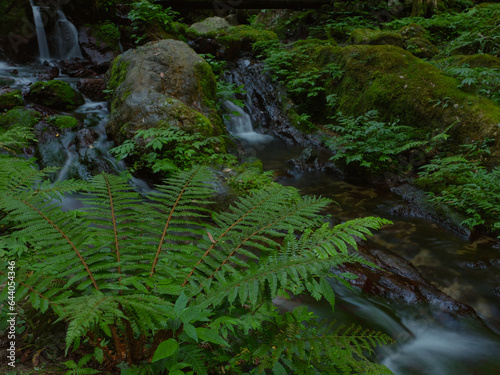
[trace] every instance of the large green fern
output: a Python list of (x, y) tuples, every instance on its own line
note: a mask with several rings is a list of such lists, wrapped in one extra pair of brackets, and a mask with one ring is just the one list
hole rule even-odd
[[(331, 227), (323, 223), (319, 214), (331, 201), (323, 198), (300, 197), (293, 188), (273, 187), (239, 199), (225, 212), (212, 212), (213, 176), (209, 169), (202, 167), (175, 174), (145, 198), (133, 191), (121, 177), (102, 174), (85, 183), (72, 181), (49, 183), (43, 179), (50, 171), (38, 171), (28, 167), (15, 174), (12, 165), (0, 162), (0, 175), (9, 179), (1, 184), (0, 209), (8, 213), (4, 221), (14, 225), (10, 235), (23, 239), (33, 251), (17, 260), (17, 301), (29, 295), (33, 306), (44, 311), (51, 307), (67, 324), (66, 351), (85, 342), (95, 347), (97, 359), (112, 367), (124, 361), (131, 366), (142, 363), (158, 373), (166, 369), (206, 374), (214, 365), (209, 358), (221, 350), (233, 356), (243, 350), (254, 371), (261, 372), (267, 368), (278, 374), (284, 366), (304, 374), (305, 355), (310, 358), (314, 369), (332, 367), (342, 373), (375, 367), (362, 353), (390, 340), (385, 335), (355, 330), (314, 331), (314, 318), (307, 323), (283, 321), (271, 302), (278, 295), (307, 293), (318, 299), (324, 298), (334, 305), (334, 295), (326, 277), (336, 277), (329, 271), (340, 263), (363, 261), (351, 250), (356, 248), (355, 238), (360, 238), (387, 222), (382, 219), (366, 218)], [(272, 361), (262, 361), (272, 343), (282, 341), (278, 330), (266, 341), (260, 339), (271, 323), (280, 321), (281, 330), (298, 333), (281, 344)], [(78, 191), (82, 209), (64, 211), (57, 200)], [(241, 336), (254, 340), (262, 345), (251, 345), (241, 341)], [(228, 360), (219, 366), (236, 368), (239, 364)], [(6, 288), (0, 297), (6, 298)], [(7, 279), (4, 273), (0, 283)]]

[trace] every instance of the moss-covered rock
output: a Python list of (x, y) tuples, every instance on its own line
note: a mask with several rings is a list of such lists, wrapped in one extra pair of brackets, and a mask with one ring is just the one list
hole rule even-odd
[(28, 128), (32, 128), (40, 121), (41, 117), (39, 113), (34, 110), (21, 107), (15, 107), (7, 112), (0, 116), (0, 128), (8, 128), (14, 126), (24, 127)]
[(4, 111), (9, 110), (17, 106), (22, 106), (23, 104), (23, 99), (21, 90), (14, 90), (6, 92), (2, 92), (0, 89), (0, 111)]
[(44, 105), (55, 109), (64, 110), (71, 110), (85, 103), (83, 96), (69, 85), (69, 84), (63, 81), (55, 80), (51, 81), (39, 81), (32, 85), (29, 93), (26, 97), (28, 101)]
[(399, 34), (395, 32), (388, 31), (384, 31), (368, 29), (355, 29), (351, 34), (348, 43), (354, 45), (393, 45), (399, 47), (403, 47), (403, 37)]
[(431, 58), (438, 54), (439, 50), (431, 42), (426, 39), (419, 37), (414, 37), (405, 41), (406, 50), (410, 52), (417, 57), (422, 58)]
[(217, 33), (216, 41), (223, 46), (222, 55), (227, 59), (232, 59), (240, 57), (242, 51), (250, 51), (252, 46), (255, 42), (262, 41), (277, 40), (278, 38), (274, 32), (267, 30), (260, 30), (247, 25), (239, 25)]
[(413, 38), (422, 38), (426, 39), (428, 37), (427, 32), (423, 26), (414, 23), (410, 23), (410, 24), (405, 26), (401, 28), (398, 32), (403, 38), (405, 40), (407, 40)]
[(485, 68), (500, 69), (500, 58), (498, 57), (487, 54), (478, 54), (476, 55), (457, 55), (446, 58), (438, 61), (442, 63), (447, 66), (462, 66), (466, 64), (471, 68), (483, 67)]
[[(377, 109), (383, 118), (387, 120), (401, 119), (402, 124), (414, 126), (425, 132), (436, 132), (456, 123), (448, 133), (453, 136), (447, 142), (453, 146), (489, 138), (498, 138), (500, 134), (500, 108), (491, 101), (465, 92), (457, 88), (458, 80), (445, 75), (442, 71), (399, 48), (392, 46), (347, 46), (342, 49), (339, 61), (345, 71), (343, 79), (336, 91), (339, 95), (338, 110), (346, 114), (357, 115), (365, 113), (369, 110)], [(496, 145), (493, 150), (494, 157), (500, 157), (500, 146)]]
[(48, 122), (56, 127), (60, 129), (71, 128), (75, 128), (79, 126), (79, 123), (77, 119), (73, 117), (69, 116), (61, 115), (55, 115), (57, 116), (52, 116), (47, 119)]
[(222, 121), (215, 107), (215, 96), (216, 84), (214, 75), (208, 63), (183, 42), (170, 39), (156, 42), (151, 42), (134, 50), (130, 50), (115, 59), (106, 76), (108, 87), (113, 92), (110, 98), (111, 104), (111, 117), (106, 127), (109, 134), (119, 143), (132, 137), (136, 130), (154, 127), (175, 126), (191, 132), (199, 132), (207, 136), (225, 134)]

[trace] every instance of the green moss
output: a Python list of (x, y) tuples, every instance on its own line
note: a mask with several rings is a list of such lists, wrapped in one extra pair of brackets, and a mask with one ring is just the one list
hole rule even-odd
[(17, 107), (10, 110), (4, 114), (0, 116), (0, 127), (4, 128), (8, 128), (12, 126), (17, 126), (29, 128), (33, 128), (41, 119), (41, 115), (37, 112), (33, 110), (28, 109), (21, 107)]
[(235, 58), (239, 57), (240, 51), (246, 50), (250, 50), (253, 44), (260, 41), (264, 41), (277, 40), (278, 38), (274, 32), (267, 30), (260, 30), (247, 25), (240, 25), (215, 33), (216, 41), (226, 48), (224, 54), (226, 58)]
[(92, 27), (94, 31), (94, 34), (98, 43), (102, 43), (110, 47), (113, 51), (117, 52), (120, 51), (119, 42), (121, 35), (118, 26), (112, 22), (106, 19), (106, 21), (90, 27)]
[(417, 57), (422, 58), (431, 58), (439, 53), (439, 50), (430, 42), (426, 39), (419, 37), (414, 37), (409, 39), (405, 42), (406, 50), (410, 52)]
[(23, 99), (21, 90), (16, 90), (4, 94), (0, 94), (0, 111), (3, 111), (11, 109), (17, 106), (22, 106), (23, 104)]
[(202, 96), (202, 103), (209, 112), (209, 118), (212, 124), (214, 134), (218, 135), (225, 134), (225, 127), (218, 111), (215, 106), (216, 100), (216, 83), (215, 76), (210, 66), (207, 62), (203, 61), (194, 65), (194, 73), (198, 86), (198, 91)]
[[(121, 84), (125, 81), (127, 74), (127, 70), (130, 63), (123, 61), (122, 57), (119, 56), (114, 59), (106, 76), (107, 82), (107, 89), (109, 93), (114, 93)], [(116, 95), (112, 95), (113, 99), (111, 103), (111, 110), (112, 112), (121, 105), (124, 101), (131, 93), (130, 89), (127, 89), (122, 96)]]
[(52, 116), (47, 119), (48, 122), (53, 125), (60, 129), (78, 127), (79, 123), (77, 119), (70, 116), (58, 115), (56, 116)]
[(32, 85), (27, 98), (31, 101), (54, 108), (64, 110), (68, 110), (73, 109), (83, 104), (84, 102), (83, 96), (75, 90), (66, 82), (57, 80), (53, 80), (51, 81), (39, 81)]
[(485, 68), (500, 69), (500, 58), (498, 57), (487, 54), (479, 54), (475, 55), (458, 55), (449, 57), (438, 61), (441, 65), (446, 66), (455, 66), (459, 67), (467, 64), (471, 68), (483, 67)]
[(449, 132), (453, 137), (448, 142), (455, 146), (475, 140), (498, 137), (500, 118), (500, 108), (490, 101), (465, 92), (457, 88), (458, 84), (457, 80), (444, 74), (440, 70), (399, 48), (391, 46), (347, 46), (342, 49), (341, 61), (345, 74), (341, 84), (336, 91), (339, 95), (338, 110), (349, 115), (359, 115), (376, 108), (384, 121), (400, 119), (402, 124), (419, 128), (426, 132), (434, 132), (443, 129), (457, 121), (461, 121)]
[(403, 47), (403, 38), (400, 34), (393, 32), (368, 29), (357, 29), (352, 31), (348, 43), (356, 45), (392, 45), (400, 47)]

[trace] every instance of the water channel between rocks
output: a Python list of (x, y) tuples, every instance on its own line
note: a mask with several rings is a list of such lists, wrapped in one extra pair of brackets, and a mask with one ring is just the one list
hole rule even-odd
[[(457, 300), (472, 306), (486, 324), (477, 320), (456, 317), (425, 306), (414, 305), (409, 306), (396, 300), (390, 301), (364, 296), (357, 290), (332, 283), (338, 298), (334, 315), (324, 304), (306, 298), (295, 301), (276, 300), (276, 304), (285, 308), (293, 308), (296, 304), (307, 303), (319, 316), (348, 323), (355, 322), (369, 328), (382, 330), (398, 340), (397, 344), (378, 351), (378, 359), (399, 375), (426, 375), (497, 374), (500, 368), (500, 303), (500, 251), (487, 244), (473, 244), (445, 230), (430, 220), (398, 215), (398, 208), (407, 205), (400, 197), (390, 192), (370, 186), (355, 185), (344, 181), (329, 172), (300, 172), (286, 161), (299, 157), (303, 147), (291, 146), (274, 137), (256, 132), (250, 114), (243, 113), (227, 125), (229, 130), (239, 139), (249, 155), (255, 156), (262, 160), (265, 170), (287, 171), (279, 180), (281, 184), (297, 187), (302, 193), (325, 196), (337, 202), (328, 212), (337, 222), (371, 215), (390, 219), (395, 223), (380, 230), (368, 242), (368, 246), (389, 250), (412, 262), (428, 281)], [(73, 113), (89, 129), (94, 133), (92, 142), (86, 147), (94, 150), (109, 168), (116, 171), (116, 164), (107, 151), (110, 146), (104, 131), (106, 116), (104, 103), (87, 102)], [(75, 132), (67, 131), (60, 142), (60, 150), (66, 155), (59, 178), (78, 173), (79, 151), (74, 149)], [(15, 84), (21, 86), (33, 79), (34, 74), (30, 69), (16, 67), (19, 73)], [(12, 68), (0, 62), (0, 70), (6, 71)], [(228, 103), (229, 110), (237, 110)]]

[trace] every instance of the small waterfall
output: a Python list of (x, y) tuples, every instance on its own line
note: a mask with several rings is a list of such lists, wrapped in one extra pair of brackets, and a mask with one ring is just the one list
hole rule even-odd
[(47, 38), (45, 31), (43, 20), (39, 6), (34, 6), (33, 0), (29, 0), (32, 8), (33, 14), (36, 30), (37, 37), (39, 50), (39, 57), (41, 61), (48, 60), (50, 59), (50, 55)]
[(76, 28), (66, 17), (64, 13), (60, 9), (57, 12), (57, 18), (55, 28), (55, 33), (54, 37), (56, 44), (56, 55), (58, 59), (82, 58), (82, 54), (78, 42), (78, 33)]
[(239, 107), (230, 101), (224, 101), (223, 107), (229, 111), (230, 111), (230, 118), (227, 124), (228, 130), (232, 135), (250, 143), (265, 143), (270, 141), (274, 138), (268, 135), (257, 133), (253, 128), (252, 122), (250, 116)]

